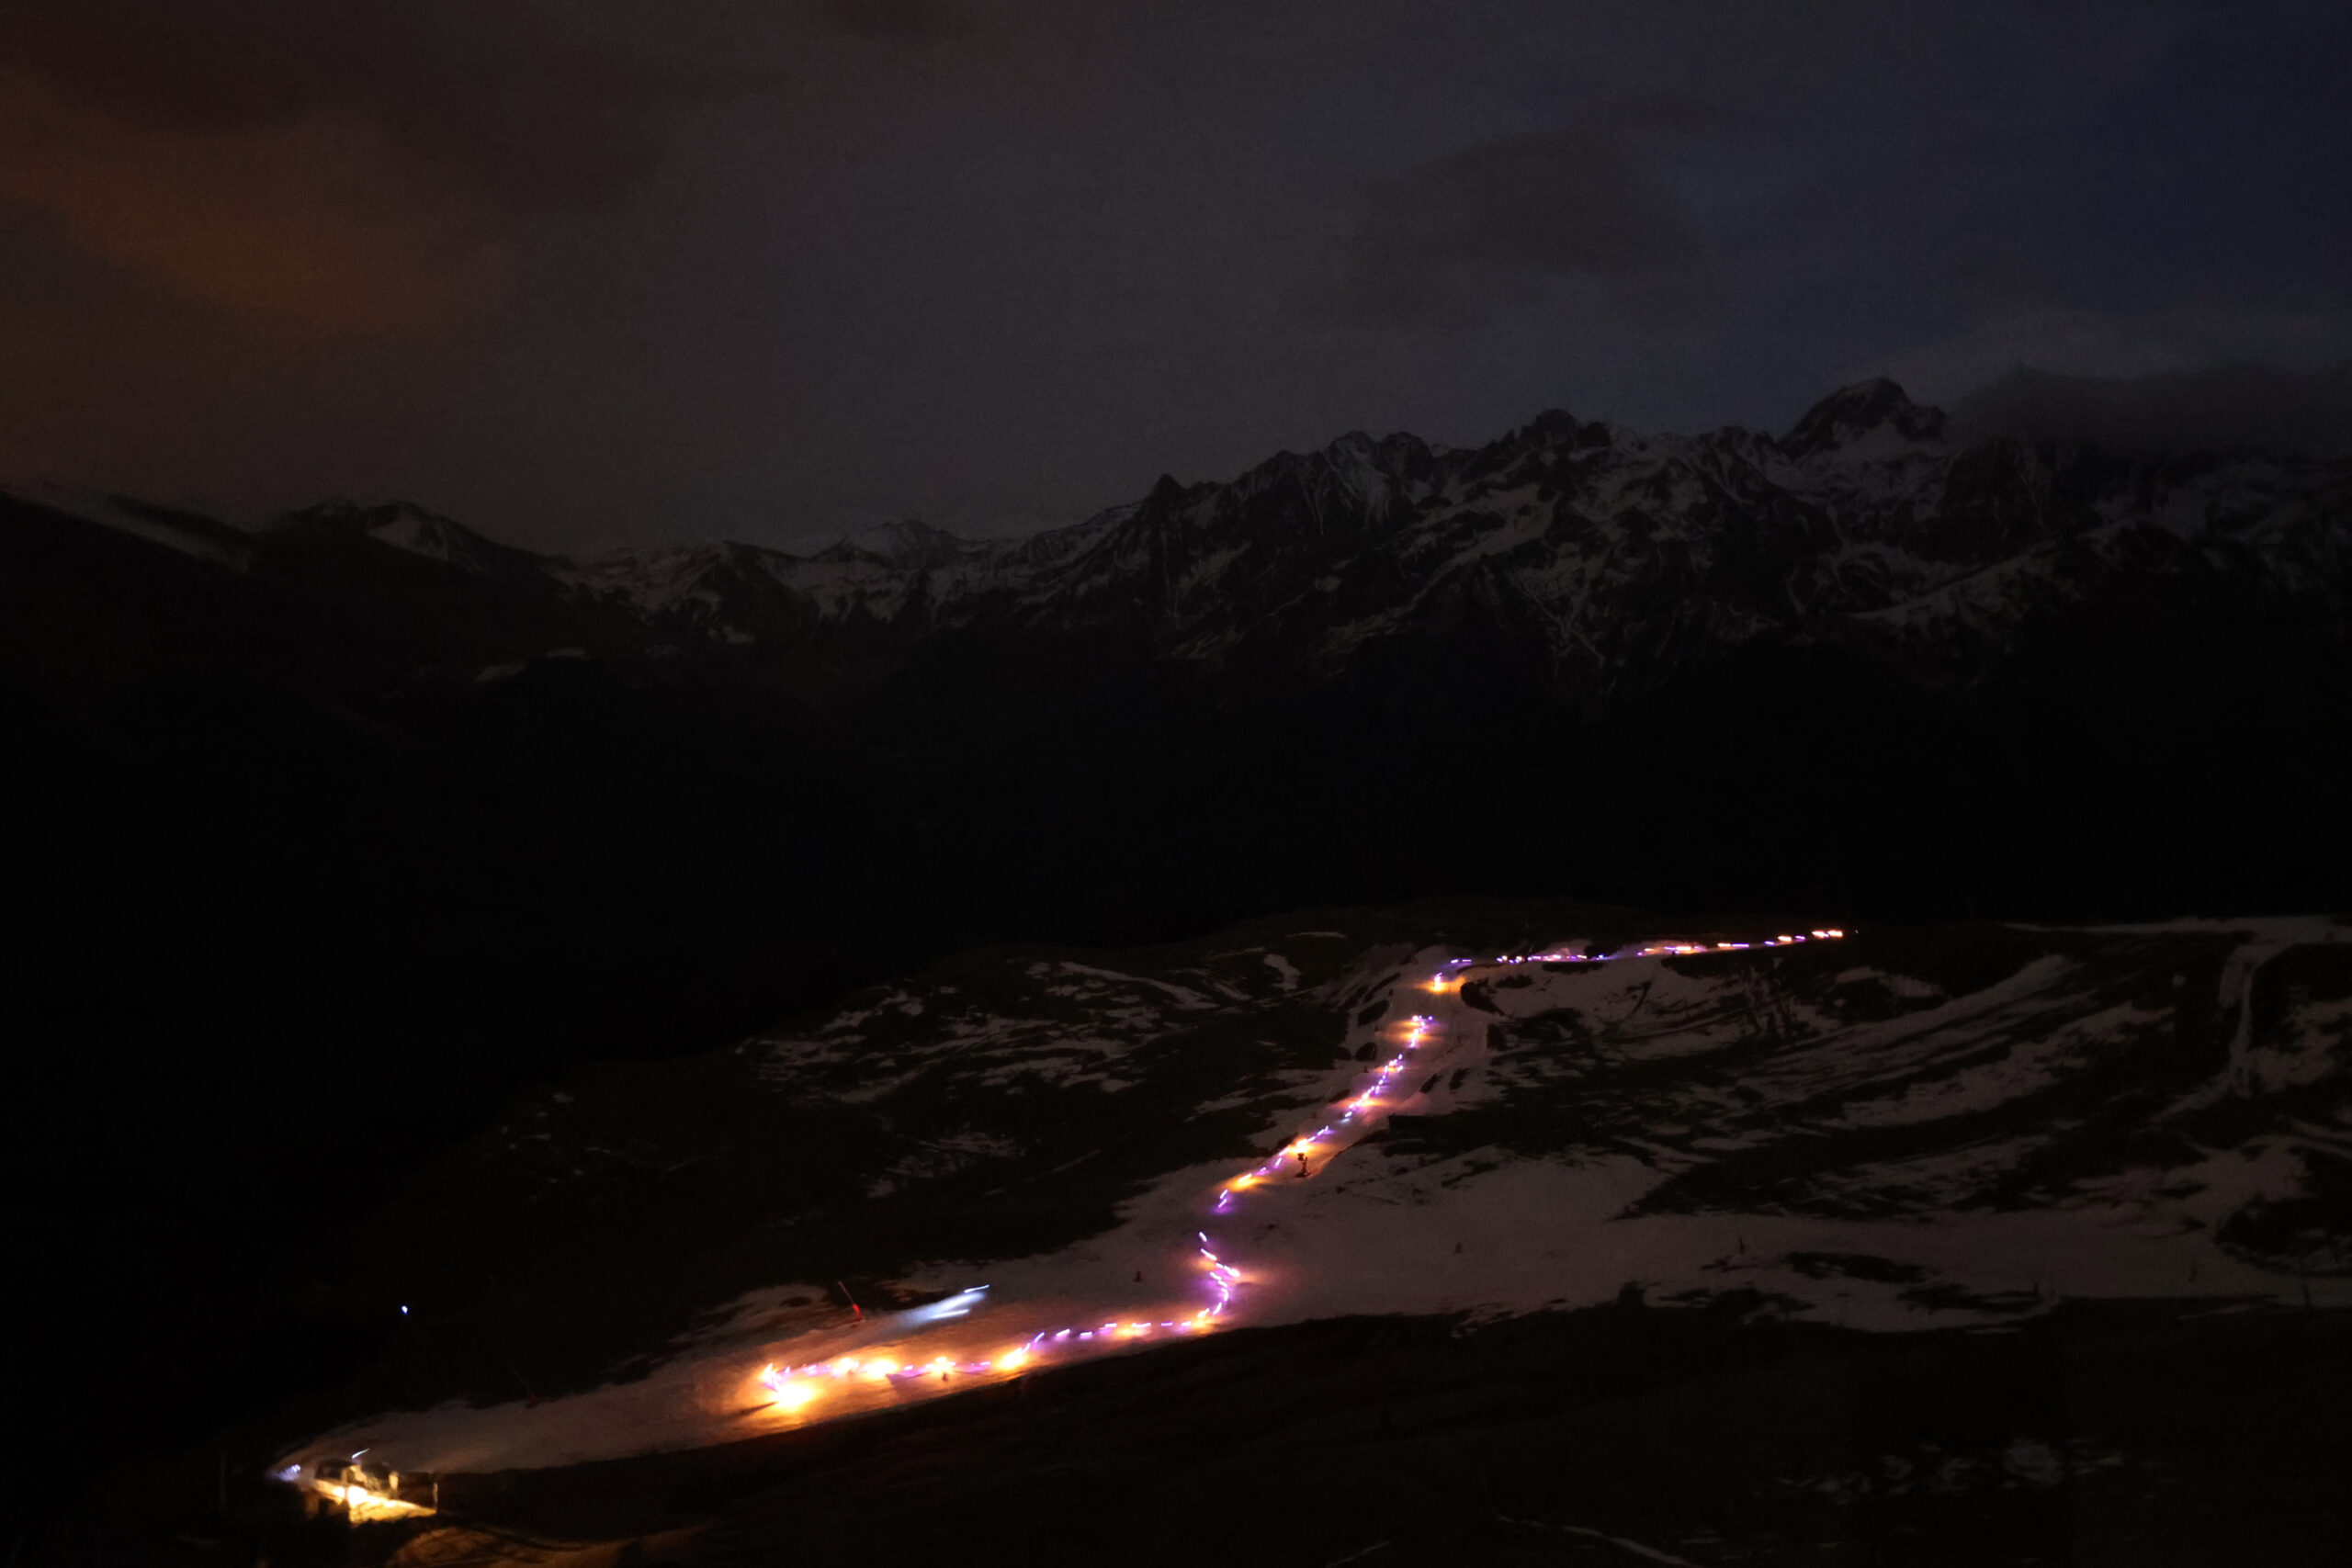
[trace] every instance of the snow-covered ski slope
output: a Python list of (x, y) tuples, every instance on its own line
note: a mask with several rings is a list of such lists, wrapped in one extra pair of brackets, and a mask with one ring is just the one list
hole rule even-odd
[(1065, 1359), (1210, 1331), (1355, 1314), (1508, 1314), (1597, 1303), (1632, 1287), (1658, 1306), (1742, 1294), (1757, 1311), (1885, 1331), (2016, 1321), (2073, 1295), (2352, 1303), (2338, 1207), (2352, 1156), (2352, 927), (2311, 919), (2197, 922), (2099, 931), (1984, 926), (1876, 931), (1744, 947), (1724, 938), (1501, 955), (1375, 943), (1335, 959), (1329, 931), (1168, 968), (1004, 958), (1006, 989), (975, 1009), (969, 967), (868, 992), (800, 1037), (743, 1047), (760, 1092), (869, 1107), (956, 1104), (964, 1124), (867, 1175), (870, 1201), (914, 1203), (1023, 1158), (1025, 1077), (1113, 1103), (1175, 1082), (1208, 1014), (1248, 1021), (1321, 1011), (1339, 1027), (1329, 1067), (1263, 1072), (1163, 1109), (1175, 1117), (1255, 1124), (1240, 1145), (1133, 1184), (1107, 1231), (1028, 1254), (911, 1259), (896, 1282), (901, 1311), (805, 1311), (815, 1284), (750, 1292), (663, 1349), (647, 1375), (552, 1399), (395, 1413), (335, 1430), (288, 1458), (305, 1466), (368, 1448), (372, 1461), (439, 1472), (543, 1466), (718, 1442), (936, 1395)]

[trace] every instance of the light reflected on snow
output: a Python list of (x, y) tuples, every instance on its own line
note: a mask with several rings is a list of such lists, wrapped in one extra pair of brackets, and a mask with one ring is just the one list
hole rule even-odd
[[(1023, 1334), (1052, 1307), (1036, 1302), (1020, 1309), (1029, 1320), (1009, 1335), (1001, 1325), (1006, 1308), (980, 1283), (918, 1307), (866, 1318), (849, 1336), (833, 1337), (831, 1355), (797, 1365), (778, 1359), (729, 1381), (734, 1416), (764, 1416), (797, 1426), (1003, 1380), (1085, 1353), (1214, 1332), (1238, 1317), (1251, 1279), (1201, 1229), (1190, 1262), (1195, 1292), (1183, 1305), (1164, 1304), (1138, 1317), (1122, 1314)], [(1327, 1113), (1330, 1120), (1293, 1135), (1272, 1155), (1216, 1184), (1198, 1212), (1204, 1220), (1229, 1221), (1250, 1201), (1323, 1174), (1333, 1158), (1370, 1132), (1380, 1119), (1419, 1100), (1416, 1066), (1449, 1039), (1446, 1022), (1431, 1013), (1413, 1013), (1380, 1029), (1394, 1054), (1365, 1073)], [(1566, 966), (1783, 948), (1843, 938), (1842, 929), (1826, 928), (1746, 942), (1664, 940), (1613, 953), (1554, 951), (1448, 960), (1417, 985), (1421, 993), (1452, 999), (1480, 975), (1531, 964)], [(351, 1507), (356, 1519), (393, 1518), (432, 1510), (360, 1483), (355, 1472), (344, 1481), (314, 1480), (316, 1489)], [(278, 1476), (300, 1484), (298, 1468)]]
[(368, 1523), (425, 1516), (435, 1512), (432, 1506), (390, 1495), (357, 1483), (337, 1482), (321, 1479), (311, 1483), (318, 1493), (345, 1506), (353, 1523)]
[(942, 1320), (965, 1316), (978, 1303), (989, 1288), (982, 1284), (926, 1306), (910, 1309), (901, 1317), (909, 1325), (918, 1325)]
[(761, 1381), (774, 1391), (775, 1407), (788, 1412), (798, 1410), (814, 1401), (818, 1389), (812, 1382), (793, 1380), (781, 1374), (772, 1366), (763, 1371)]

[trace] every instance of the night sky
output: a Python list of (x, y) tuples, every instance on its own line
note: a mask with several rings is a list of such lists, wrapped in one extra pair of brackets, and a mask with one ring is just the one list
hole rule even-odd
[(1160, 471), (1210, 479), (1356, 427), (1476, 443), (1553, 405), (1642, 427), (1780, 426), (1831, 386), (1877, 373), (1949, 400), (2018, 365), (2116, 378), (2248, 361), (2315, 368), (2352, 358), (2352, 12), (2340, 2), (1758, 6), (1751, 0), (0, 0), (0, 477), (118, 489), (253, 518), (332, 494), (411, 497), (514, 540), (553, 550), (728, 536), (801, 548), (910, 512), (975, 534), (1015, 534), (1139, 495)]

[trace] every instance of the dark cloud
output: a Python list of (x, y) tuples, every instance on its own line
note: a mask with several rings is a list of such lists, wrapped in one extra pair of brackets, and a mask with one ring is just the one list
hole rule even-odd
[(541, 546), (730, 534), (808, 546), (856, 521), (921, 510), (961, 527), (1010, 532), (1141, 491), (1159, 471), (1211, 475), (1359, 426), (1473, 442), (1554, 405), (1657, 428), (1784, 423), (1828, 386), (1885, 373), (1943, 402), (2017, 365), (2111, 377), (2262, 359), (2310, 368), (2352, 355), (2352, 201), (2344, 198), (2352, 11), (2307, 0), (2005, 0), (1937, 8), (1828, 0), (1792, 8), (1688, 0), (0, 0), (0, 478), (34, 475), (262, 510), (338, 491), (404, 494)]
[(606, 205), (639, 184), (658, 163), (672, 109), (709, 84), (586, 32), (523, 0), (18, 0), (0, 10), (0, 200), (44, 214), (66, 241), (121, 274), (224, 308), (271, 333), (311, 339), (419, 330), (461, 318), (496, 294), (507, 265), (510, 220), (523, 213)]
[(230, 134), (286, 128), (320, 115), (367, 123), (401, 153), (459, 175), (498, 203), (520, 207), (604, 200), (642, 180), (657, 160), (668, 109), (703, 85), (677, 68), (607, 42), (524, 0), (18, 0), (0, 10), (0, 71), (40, 84), (60, 99), (157, 133)]
[(2100, 444), (2160, 452), (2234, 448), (2332, 456), (2352, 455), (2352, 364), (2313, 373), (2260, 365), (2228, 365), (2126, 378), (2066, 376), (2018, 369), (1962, 399), (1954, 412), (1961, 430), (1970, 436), (1997, 434), (2055, 441)]
[(1336, 246), (1334, 270), (1316, 286), (1310, 303), (1341, 319), (1405, 321), (1483, 315), (1492, 306), (1532, 300), (1553, 280), (1580, 280), (1651, 293), (1685, 274), (1693, 260), (1693, 235), (1669, 192), (1637, 164), (1616, 131), (1599, 124), (1487, 140), (1379, 182), (1367, 192), (1359, 222)]
[(941, 0), (823, 0), (820, 14), (831, 28), (858, 38), (932, 39), (949, 36), (958, 30), (956, 21)]

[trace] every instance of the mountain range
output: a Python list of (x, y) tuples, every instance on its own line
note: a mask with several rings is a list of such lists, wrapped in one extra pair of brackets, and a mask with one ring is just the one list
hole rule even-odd
[[(882, 811), (875, 839), (933, 839), (909, 874), (1018, 844), (1021, 865), (1063, 863), (1082, 883), (1109, 859), (1161, 880), (1179, 925), (1293, 901), (1568, 886), (1640, 904), (1760, 906), (1794, 897), (1951, 914), (1979, 905), (2095, 915), (2324, 904), (2340, 897), (2342, 737), (2352, 730), (2352, 459), (1973, 438), (1883, 379), (1832, 394), (1785, 432), (1647, 435), (1551, 412), (1476, 449), (1355, 434), (1214, 483), (1161, 479), (1143, 499), (1022, 540), (972, 541), (908, 520), (800, 556), (739, 542), (617, 551), (581, 561), (513, 547), (411, 503), (325, 502), (256, 531), (115, 497), (8, 500), (7, 685), (47, 724), (119, 758), (187, 749), (146, 730), (183, 721), (191, 697), (232, 707), (261, 746), (400, 753), (434, 766), (555, 724), (532, 748), (583, 746), (634, 772), (657, 750), (745, 752), (784, 770), (772, 797), (848, 824)], [(1623, 822), (1672, 814), (1679, 826), (1537, 847), (1531, 874), (1499, 888), (1489, 858), (1432, 852), (1410, 827), (1494, 810)], [(730, 786), (673, 773), (616, 815), (662, 818), (656, 797)], [(537, 764), (505, 754), (460, 770), (472, 783)]]
[(2345, 603), (2352, 463), (2224, 452), (2156, 455), (1950, 436), (1948, 419), (1883, 379), (1840, 389), (1778, 438), (1743, 430), (1651, 437), (1552, 411), (1482, 448), (1438, 448), (1411, 436), (1346, 434), (1316, 453), (1278, 455), (1228, 482), (1159, 481), (1144, 499), (1020, 541), (969, 541), (916, 521), (895, 522), (805, 557), (741, 543), (622, 550), (579, 561), (513, 548), (412, 503), (324, 502), (249, 536), (209, 519), (113, 498), (49, 506), (303, 593), (391, 596), (389, 578), (428, 562), (459, 634), (417, 640), (418, 668), (447, 671), (484, 649), (519, 660), (565, 652), (753, 668), (803, 688), (869, 682), (956, 639), (1110, 645), (1123, 657), (1320, 684), (1465, 643), (1587, 713), (1668, 684), (1679, 671), (1760, 648), (1823, 648), (1939, 687), (1983, 682), (2033, 637), (2078, 636), (2109, 615), (2170, 615), (2176, 636), (2226, 606), (2331, 624)]
[(0, 500), (0, 859), (31, 919), (16, 949), (20, 1130), (9, 1147), (12, 1231), (33, 1273), (74, 1287), (19, 1294), (20, 1340), (57, 1347), (58, 1389), (20, 1391), (40, 1450), (4, 1470), (19, 1489), (113, 1439), (102, 1413), (135, 1400), (162, 1435), (306, 1385), (368, 1346), (308, 1314), (310, 1241), (568, 1064), (707, 1051), (954, 951), (1006, 942), (1130, 943), (1190, 938), (1253, 914), (1456, 894), (1600, 900), (1710, 924), (1789, 913), (1797, 926), (1977, 917), (2108, 919), (2351, 908), (2352, 462), (1974, 434), (1882, 381), (1836, 392), (1783, 434), (1644, 434), (1551, 412), (1476, 449), (1353, 434), (1217, 483), (1162, 479), (1140, 499), (1023, 541), (968, 541), (907, 522), (801, 557), (736, 542), (566, 559), (511, 546), (413, 505), (321, 504), (257, 529), (134, 499), (22, 489)]

